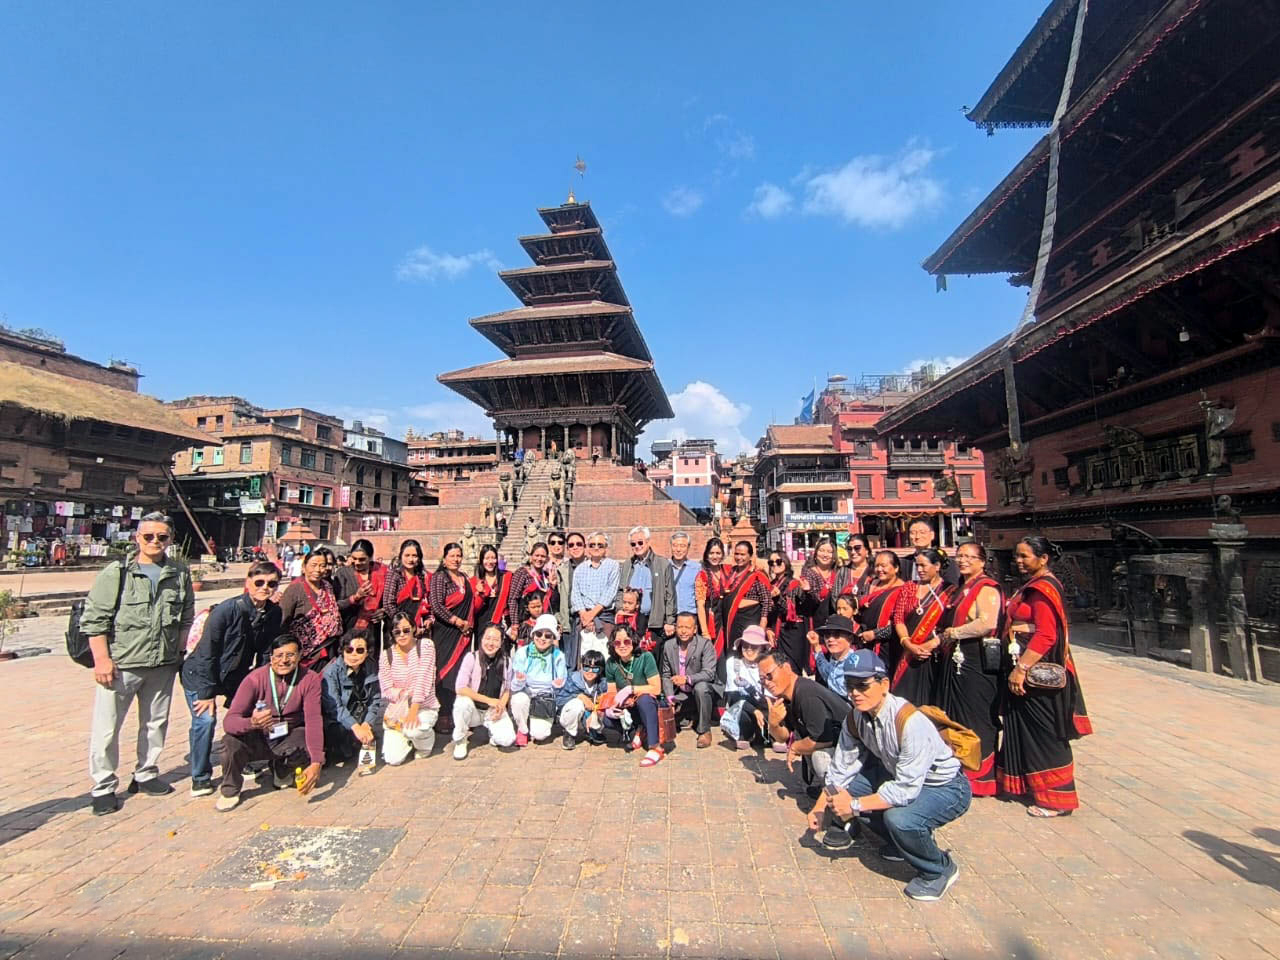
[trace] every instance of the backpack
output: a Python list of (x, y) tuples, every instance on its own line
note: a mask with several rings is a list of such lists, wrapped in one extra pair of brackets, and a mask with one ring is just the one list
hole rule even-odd
[[(94, 665), (94, 658), (89, 642), (89, 637), (81, 631), (80, 624), (87, 598), (76, 599), (71, 605), (65, 637), (68, 656), (74, 661), (84, 667), (92, 669)], [(127, 578), (125, 564), (117, 561), (119, 572), (117, 591), (113, 610), (118, 614), (125, 582)]]
[(980, 738), (974, 731), (949, 718), (945, 712), (936, 706), (926, 705), (918, 708), (909, 703), (905, 703), (896, 716), (896, 728), (900, 744), (905, 724), (912, 714), (919, 712), (933, 723), (944, 743), (951, 749), (963, 768), (976, 772), (980, 769), (982, 759)]
[(189, 657), (198, 645), (202, 637), (206, 622), (214, 607), (209, 607), (198, 613), (194, 618), (186, 638), (185, 655)]

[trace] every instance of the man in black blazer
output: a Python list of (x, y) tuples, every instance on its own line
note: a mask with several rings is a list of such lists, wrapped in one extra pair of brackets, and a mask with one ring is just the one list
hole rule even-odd
[[(936, 535), (932, 525), (927, 520), (917, 519), (910, 524), (907, 531), (913, 554), (900, 558), (902, 579), (909, 582), (916, 580), (914, 551), (921, 549), (935, 548)], [(954, 562), (950, 562), (944, 567), (942, 574), (944, 581), (951, 586), (959, 585), (960, 577), (958, 568)]]

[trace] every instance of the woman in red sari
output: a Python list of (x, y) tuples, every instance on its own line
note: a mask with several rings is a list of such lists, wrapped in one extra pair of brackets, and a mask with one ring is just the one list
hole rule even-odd
[(900, 560), (892, 550), (880, 550), (875, 556), (872, 567), (873, 578), (866, 593), (861, 599), (857, 615), (859, 631), (855, 639), (859, 646), (870, 647), (881, 655), (882, 644), (886, 649), (894, 643), (893, 617), (899, 592), (904, 586), (900, 573)]
[(351, 605), (344, 607), (344, 640), (358, 633), (368, 633), (370, 625), (383, 619), (382, 606), (387, 569), (385, 565), (374, 560), (374, 547), (368, 539), (357, 539), (349, 551), (347, 565), (337, 569), (334, 575), (335, 590), (338, 597), (349, 601)]
[(441, 704), (438, 729), (452, 729), (452, 711), (457, 677), (463, 656), (468, 650), (473, 623), (473, 608), (474, 596), (469, 578), (461, 571), (462, 549), (459, 543), (451, 542), (445, 545), (440, 563), (430, 582), (430, 602), (435, 621), (432, 631), (437, 671), (436, 695)]
[(831, 539), (822, 539), (815, 548), (813, 558), (802, 570), (801, 579), (805, 593), (801, 603), (801, 612), (812, 620), (810, 629), (816, 631), (821, 629), (827, 618), (835, 613), (835, 602), (839, 596), (853, 593), (854, 586), (849, 569), (836, 566), (836, 546)]
[(724, 640), (723, 649), (731, 652), (736, 649), (738, 642), (746, 628), (754, 623), (766, 629), (771, 605), (771, 589), (769, 579), (755, 566), (753, 546), (745, 541), (740, 541), (732, 548), (734, 565), (728, 577), (721, 602)]
[(546, 543), (538, 542), (533, 545), (528, 563), (512, 573), (507, 611), (508, 635), (512, 641), (516, 640), (519, 627), (526, 617), (525, 605), (529, 596), (536, 593), (543, 597), (543, 612), (553, 612), (559, 609), (559, 596), (558, 571), (554, 565), (548, 563), (549, 552)]
[(797, 599), (803, 588), (802, 582), (794, 576), (792, 563), (781, 550), (771, 550), (768, 560), (770, 579), (770, 610), (768, 620), (768, 631), (776, 649), (791, 665), (796, 674), (812, 673), (810, 647), (807, 637), (808, 621), (797, 610)]
[(422, 549), (418, 541), (407, 538), (400, 546), (397, 559), (389, 568), (383, 589), (382, 611), (385, 622), (389, 622), (397, 613), (404, 613), (413, 622), (417, 637), (425, 636), (432, 620), (429, 597), (429, 576), (425, 571)]
[[(1031, 536), (1023, 538), (1016, 547), (1014, 559), (1017, 570), (1029, 579), (1008, 601), (1009, 649), (1014, 661), (1004, 702), (1004, 735), (996, 762), (996, 780), (1002, 792), (1031, 798), (1028, 815), (1044, 818), (1068, 815), (1079, 806), (1074, 780), (1074, 761), (1070, 741), (1093, 732), (1069, 646), (1068, 626), (1062, 585), (1049, 570), (1050, 546), (1045, 537)], [(1055, 690), (1027, 686), (1027, 669), (1042, 661), (1065, 668), (1066, 686)]]
[(477, 635), (482, 634), (484, 628), (490, 625), (496, 625), (505, 633), (511, 591), (512, 573), (499, 569), (499, 556), (495, 547), (487, 544), (481, 548), (471, 584), (475, 599), (475, 621)]
[(995, 755), (999, 725), (999, 689), (1001, 644), (997, 636), (1004, 596), (996, 580), (985, 573), (986, 550), (980, 543), (968, 542), (958, 547), (954, 556), (960, 575), (959, 585), (953, 589), (938, 626), (938, 633), (943, 642), (939, 650), (939, 706), (953, 719), (976, 732), (981, 740), (981, 765), (978, 771), (965, 770), (975, 797), (996, 795)]
[(942, 576), (944, 557), (935, 548), (924, 548), (916, 552), (914, 560), (922, 581), (911, 584), (899, 592), (893, 616), (894, 629), (899, 641), (890, 669), (892, 692), (917, 706), (938, 704), (938, 649), (941, 642), (936, 633), (936, 628), (945, 609), (950, 590)]
[(854, 534), (849, 537), (847, 546), (849, 557), (848, 575), (853, 594), (859, 602), (865, 597), (875, 579), (873, 560), (868, 540), (864, 534)]
[(725, 564), (725, 555), (723, 542), (719, 538), (713, 537), (708, 540), (704, 551), (701, 570), (695, 579), (695, 596), (700, 630), (702, 634), (715, 642), (718, 657), (723, 660), (724, 646), (720, 609), (728, 569)]

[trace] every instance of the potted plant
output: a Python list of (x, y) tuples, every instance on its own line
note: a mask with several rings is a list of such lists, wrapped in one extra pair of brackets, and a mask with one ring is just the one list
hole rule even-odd
[(192, 580), (193, 589), (200, 592), (204, 587), (204, 581), (208, 571), (203, 565), (195, 565), (190, 568), (190, 573)]

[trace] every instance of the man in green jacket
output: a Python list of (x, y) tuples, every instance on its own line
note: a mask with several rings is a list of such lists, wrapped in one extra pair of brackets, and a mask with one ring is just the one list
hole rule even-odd
[(170, 518), (154, 511), (142, 517), (136, 534), (137, 554), (124, 561), (110, 564), (98, 575), (88, 595), (79, 628), (89, 636), (97, 686), (93, 714), (89, 761), (94, 815), (106, 815), (120, 808), (116, 795), (119, 733), (132, 701), (137, 698), (140, 730), (136, 765), (128, 791), (163, 796), (174, 789), (159, 779), (158, 763), (167, 731), (174, 680), (181, 665), (187, 633), (194, 618), (193, 590), (188, 569), (165, 555), (174, 532)]

